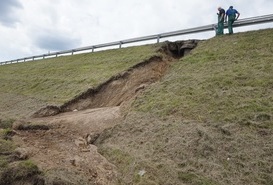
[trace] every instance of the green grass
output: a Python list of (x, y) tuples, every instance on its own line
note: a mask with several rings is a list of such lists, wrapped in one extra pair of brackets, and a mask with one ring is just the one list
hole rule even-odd
[(120, 168), (120, 169), (123, 174), (132, 172), (131, 171), (130, 166), (132, 166), (134, 159), (129, 155), (123, 151), (118, 149), (106, 148), (100, 148), (99, 153), (100, 153), (104, 156), (108, 158), (112, 161), (115, 161), (116, 165), (122, 168)]
[(178, 179), (182, 181), (184, 183), (196, 185), (216, 185), (219, 184), (209, 179), (203, 177), (199, 175), (189, 172), (178, 172)]
[(3, 172), (8, 170), (8, 166), (10, 162), (10, 157), (13, 153), (16, 147), (12, 141), (3, 139), (3, 131), (0, 131), (0, 137), (1, 135), (0, 142), (0, 184), (1, 182)]
[[(270, 29), (217, 37), (199, 43), (198, 47), (187, 56), (172, 64), (167, 75), (158, 82), (147, 88), (144, 93), (137, 97), (133, 104), (135, 112), (131, 112), (125, 117), (125, 121), (112, 129), (110, 133), (102, 133), (101, 138), (106, 134), (107, 138), (97, 145), (100, 153), (118, 167), (120, 184), (165, 184), (272, 184), (272, 166), (273, 90), (273, 30)], [(151, 45), (63, 57), (0, 67), (0, 93), (10, 93), (37, 98), (48, 103), (61, 104), (90, 87), (94, 87), (120, 72), (153, 55), (157, 55), (157, 46)], [(1, 141), (3, 150), (13, 151), (9, 141)], [(6, 159), (1, 157), (0, 166), (7, 167)], [(142, 178), (137, 173), (144, 168), (147, 172)]]
[(12, 184), (16, 182), (18, 182), (18, 184), (24, 184), (24, 181), (29, 181), (29, 179), (34, 179), (33, 181), (38, 181), (35, 179), (36, 175), (42, 174), (41, 173), (38, 168), (33, 162), (29, 160), (24, 160), (19, 162), (15, 161), (18, 160), (15, 156), (15, 151), (17, 147), (15, 143), (12, 140), (12, 135), (14, 134), (11, 128), (14, 121), (15, 120), (1, 120), (0, 129), (0, 184)]
[(91, 53), (81, 54), (70, 56), (65, 56), (38, 61), (7, 65), (0, 66), (0, 84), (1, 88), (0, 93), (14, 94), (16, 96), (20, 96), (20, 95), (33, 98), (52, 104), (61, 104), (73, 98), (73, 97), (90, 88), (95, 87), (99, 84), (107, 80), (111, 77), (152, 56), (157, 54), (158, 45), (147, 45), (139, 47), (132, 47), (102, 51)]
[(15, 120), (11, 119), (3, 120), (0, 119), (0, 129), (6, 129), (11, 128), (13, 123)]
[(13, 120), (1, 120), (0, 129), (0, 174), (1, 176), (1, 172), (5, 170), (7, 167), (10, 161), (10, 157), (13, 153), (16, 147), (16, 146), (13, 141), (10, 140), (12, 132), (11, 128), (12, 126)]
[(3, 184), (13, 184), (17, 182), (19, 184), (31, 184), (35, 182), (37, 183), (38, 180), (42, 180), (38, 178), (37, 179), (37, 175), (41, 174), (41, 173), (36, 165), (31, 161), (27, 160), (28, 161), (23, 161), (13, 166), (6, 167), (2, 172), (0, 178), (0, 183)]
[[(187, 56), (172, 64), (167, 74), (158, 82), (148, 87), (143, 93), (139, 95), (133, 103), (133, 107), (119, 126), (114, 127), (110, 133), (106, 132), (101, 134), (101, 138), (104, 134), (108, 137), (98, 144), (98, 148), (108, 147), (108, 151), (117, 150), (128, 155), (134, 159), (135, 174), (128, 174), (126, 170), (132, 168), (132, 163), (119, 163), (120, 157), (114, 157), (108, 154), (104, 157), (117, 166), (122, 178), (123, 182), (135, 182), (135, 184), (147, 184), (151, 183), (158, 184), (186, 184), (191, 185), (220, 184), (272, 184), (272, 175), (273, 105), (273, 29), (235, 34), (217, 37), (202, 42)], [(139, 177), (136, 172), (144, 168), (147, 172), (143, 177)]]
[(225, 122), (233, 122), (235, 121), (244, 123), (249, 121), (260, 122), (259, 115), (265, 115), (265, 120), (261, 121), (268, 126), (272, 126), (273, 114), (273, 29), (241, 33), (230, 36), (216, 37), (210, 40), (201, 42), (197, 48), (188, 56), (173, 64), (169, 73), (162, 81), (152, 87), (141, 97), (135, 102), (135, 109), (141, 111), (154, 113), (163, 118), (171, 115), (180, 116), (189, 119), (202, 121)]
[(15, 149), (16, 148), (13, 142), (9, 140), (6, 140), (0, 139), (0, 152), (4, 154), (8, 154), (13, 152)]

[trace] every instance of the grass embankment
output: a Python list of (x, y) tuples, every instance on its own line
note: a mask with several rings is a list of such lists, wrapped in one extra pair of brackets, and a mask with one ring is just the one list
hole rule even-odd
[[(104, 132), (96, 142), (100, 151), (107, 159), (118, 167), (120, 184), (192, 184), (196, 185), (217, 184), (273, 184), (273, 120), (272, 116), (273, 108), (273, 29), (217, 37), (200, 43), (198, 47), (189, 55), (177, 62), (172, 64), (168, 74), (159, 82), (151, 86), (134, 102), (132, 111), (127, 115), (125, 121), (117, 126)], [(142, 46), (140, 47), (130, 48), (100, 52), (96, 54), (85, 54), (58, 58), (59, 62), (52, 59), (45, 61), (3, 66), (0, 67), (1, 93), (12, 93), (36, 98), (42, 101), (56, 104), (64, 102), (81, 92), (102, 82), (121, 71), (148, 57), (156, 54), (154, 46)]]
[(198, 47), (187, 56), (174, 63), (166, 76), (159, 82), (148, 88), (133, 104), (134, 113), (129, 113), (124, 123), (106, 131), (97, 142), (101, 153), (118, 166), (120, 173), (120, 184), (192, 184), (197, 185), (220, 184), (264, 184), (268, 185), (273, 183), (273, 73), (273, 29), (242, 33), (217, 37), (199, 43)]
[(254, 32), (242, 33), (230, 36), (217, 37), (199, 44), (199, 47), (192, 52), (190, 56), (183, 58), (177, 63), (173, 64), (169, 74), (165, 77), (163, 82), (157, 84), (136, 101), (135, 106), (138, 110), (146, 112), (147, 111), (154, 113), (161, 117), (172, 115), (177, 115), (185, 118), (202, 121), (225, 122), (237, 122), (244, 123), (256, 121), (270, 121), (273, 111), (273, 30), (255, 31)]
[(92, 53), (83, 54), (47, 59), (40, 61), (30, 62), (1, 66), (0, 70), (1, 86), (1, 91), (7, 93), (11, 92), (15, 94), (20, 94), (28, 96), (34, 96), (44, 101), (52, 103), (63, 103), (78, 94), (86, 90), (87, 88), (94, 87), (110, 78), (111, 76), (115, 75), (137, 63), (154, 55), (156, 51), (154, 46), (149, 45), (142, 47), (131, 47), (127, 48), (103, 51)]
[(53, 105), (59, 105), (71, 99), (75, 96), (106, 81), (111, 77), (152, 56), (157, 55), (158, 45), (147, 45), (139, 47), (132, 47), (102, 51), (91, 53), (81, 54), (70, 56), (65, 56), (38, 61), (21, 63), (9, 65), (4, 65), (0, 67), (0, 113), (2, 108), (8, 114), (13, 114), (7, 111), (7, 109), (13, 110), (20, 114), (20, 111), (29, 109), (29, 111), (37, 110), (46, 104)]

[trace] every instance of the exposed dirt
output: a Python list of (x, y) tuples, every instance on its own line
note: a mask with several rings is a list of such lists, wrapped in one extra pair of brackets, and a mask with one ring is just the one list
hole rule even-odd
[(59, 107), (51, 106), (46, 107), (35, 113), (33, 117), (41, 117), (46, 116), (55, 115), (62, 112), (70, 112), (74, 110), (82, 110), (95, 108), (116, 106), (120, 106), (124, 102), (128, 101), (134, 97), (142, 90), (150, 84), (155, 82), (160, 79), (167, 69), (170, 62), (170, 58), (164, 58), (156, 56), (145, 61), (118, 75), (113, 77), (95, 89), (90, 89), (83, 93), (81, 95)]
[(107, 128), (112, 127), (116, 124), (118, 124), (121, 119), (119, 107), (106, 107), (108, 108), (90, 109), (81, 111), (65, 113), (50, 117), (38, 118), (20, 122), (15, 124), (24, 125), (40, 125), (49, 126), (49, 130), (44, 129), (26, 130), (16, 130), (17, 134), (13, 137), (15, 142), (28, 151), (28, 156), (38, 165), (40, 169), (46, 172), (47, 177), (46, 182), (50, 184), (60, 181), (73, 184), (115, 184), (117, 174), (114, 165), (110, 164), (106, 159), (97, 152), (96, 146), (91, 144), (87, 137), (93, 137)]
[(59, 107), (55, 106), (48, 106), (37, 111), (33, 116), (38, 117), (50, 116), (58, 114), (62, 112), (67, 112), (75, 110), (83, 110), (89, 108), (94, 108), (114, 106), (118, 106), (125, 102), (126, 102), (135, 97), (142, 90), (150, 84), (155, 82), (159, 80), (166, 72), (170, 63), (176, 58), (179, 58), (189, 53), (189, 51), (197, 46), (198, 41), (194, 40), (187, 40), (189, 41), (170, 42), (166, 42), (160, 50), (162, 54), (161, 56), (154, 56), (147, 60), (140, 63), (121, 73), (114, 76), (94, 89), (89, 89), (81, 94), (77, 97), (71, 100)]
[(181, 41), (183, 42), (167, 43), (162, 49), (162, 56), (155, 56), (113, 77), (106, 82), (94, 89), (90, 89), (83, 93), (79, 96), (59, 107), (51, 106), (46, 107), (36, 112), (33, 117), (19, 121), (14, 126), (17, 134), (14, 137), (14, 141), (27, 151), (28, 157), (36, 163), (40, 169), (45, 172), (45, 184), (116, 184), (118, 179), (117, 167), (110, 163), (101, 155), (97, 151), (97, 147), (93, 144), (98, 136), (106, 129), (110, 128), (122, 122), (123, 118), (121, 108), (128, 108), (128, 103), (149, 85), (159, 80), (166, 72), (171, 62), (175, 61), (176, 57), (182, 56), (197, 45), (197, 41)]

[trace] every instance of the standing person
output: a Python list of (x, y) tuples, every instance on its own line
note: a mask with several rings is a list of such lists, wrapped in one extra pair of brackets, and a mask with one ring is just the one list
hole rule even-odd
[(223, 8), (219, 7), (218, 8), (218, 14), (217, 12), (218, 18), (218, 26), (217, 30), (216, 35), (223, 35), (224, 33), (224, 24), (225, 14), (225, 10)]
[(234, 21), (238, 19), (240, 15), (240, 13), (235, 9), (233, 9), (233, 6), (230, 6), (228, 10), (227, 9), (225, 19), (226, 21), (228, 16), (228, 26), (229, 34), (233, 34), (233, 25)]

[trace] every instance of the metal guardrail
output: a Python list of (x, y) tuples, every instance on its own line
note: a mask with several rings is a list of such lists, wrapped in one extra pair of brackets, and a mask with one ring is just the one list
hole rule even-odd
[[(78, 52), (90, 50), (91, 50), (93, 53), (95, 49), (113, 46), (119, 46), (120, 49), (124, 43), (125, 44), (126, 44), (139, 42), (151, 40), (157, 40), (157, 43), (159, 43), (160, 39), (170, 37), (183, 35), (197, 33), (211, 31), (216, 31), (217, 27), (217, 24), (211, 24), (209, 25), (181, 30), (169, 32), (158, 34), (141, 37), (134, 38), (130, 39), (113, 42), (102, 44), (84, 47), (82, 47), (70, 50), (66, 50), (62, 51), (39, 55), (28, 57), (2, 62), (0, 62), (0, 65), (10, 64), (14, 63), (32, 61), (36, 59), (44, 59), (48, 57), (57, 57), (64, 54), (69, 54), (71, 53), (72, 55)], [(270, 15), (266, 15), (248, 18), (242, 19), (237, 20), (233, 25), (235, 27), (247, 26), (252, 25), (273, 22), (273, 14), (268, 14)], [(227, 24), (224, 24), (225, 28), (227, 28)]]

